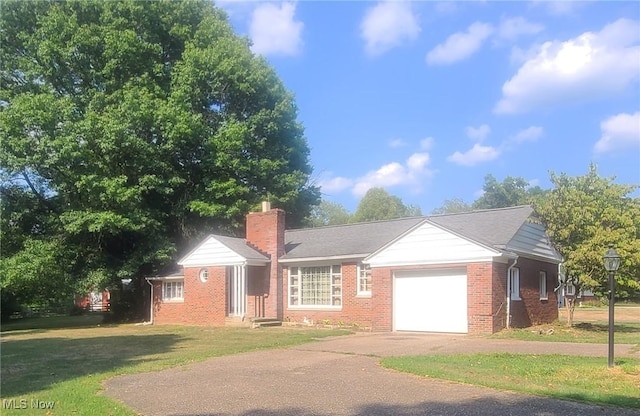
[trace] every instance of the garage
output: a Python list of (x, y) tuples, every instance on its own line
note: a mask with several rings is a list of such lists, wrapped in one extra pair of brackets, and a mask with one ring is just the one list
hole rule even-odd
[(467, 282), (466, 269), (449, 269), (404, 271), (394, 272), (393, 303), (393, 329), (399, 331), (441, 332), (454, 333), (468, 333), (467, 290)]

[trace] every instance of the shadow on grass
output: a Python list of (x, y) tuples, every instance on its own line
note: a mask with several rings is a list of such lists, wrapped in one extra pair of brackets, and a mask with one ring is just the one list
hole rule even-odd
[[(564, 416), (578, 414), (585, 416), (598, 415), (618, 416), (637, 415), (636, 411), (622, 408), (597, 406), (559, 400), (552, 400), (545, 398), (522, 396), (521, 398), (511, 397), (501, 399), (495, 398), (478, 398), (462, 400), (441, 400), (435, 399), (407, 405), (380, 403), (374, 403), (362, 406), (347, 413), (356, 416), (380, 416), (384, 415), (395, 416), (442, 415), (452, 416), (459, 415), (493, 416), (532, 415)], [(248, 416), (264, 416), (273, 415), (296, 416), (310, 413), (309, 409), (300, 407), (253, 408), (237, 414)], [(176, 413), (181, 416), (214, 416), (226, 414), (222, 413), (183, 412), (185, 413)], [(320, 416), (335, 414), (335, 411), (319, 412), (315, 408), (312, 414)], [(455, 394), (454, 387), (451, 394)], [(425, 392), (425, 397), (430, 393)], [(342, 409), (341, 414), (347, 409)]]
[(100, 312), (92, 312), (81, 315), (73, 316), (64, 315), (40, 317), (33, 317), (14, 319), (2, 323), (0, 330), (2, 333), (13, 331), (30, 331), (24, 333), (37, 333), (52, 329), (63, 329), (74, 328), (93, 327), (101, 325), (104, 319), (104, 313)]
[[(582, 322), (574, 324), (574, 327), (582, 330), (597, 333), (608, 333), (608, 323), (596, 323)], [(614, 332), (625, 333), (636, 333), (640, 334), (640, 326), (636, 325), (618, 324), (614, 324)]]
[(185, 339), (185, 337), (171, 334), (155, 334), (151, 335), (121, 335), (84, 338), (72, 338), (58, 337), (31, 339), (12, 339), (3, 335), (2, 345), (1, 376), (1, 389), (3, 397), (23, 395), (43, 390), (54, 384), (93, 374), (108, 372), (146, 362), (151, 362), (153, 354), (162, 354), (172, 349), (176, 343)]

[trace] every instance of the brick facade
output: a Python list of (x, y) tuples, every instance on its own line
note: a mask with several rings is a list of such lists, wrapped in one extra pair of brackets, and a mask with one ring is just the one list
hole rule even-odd
[[(553, 264), (524, 258), (520, 257), (516, 265), (520, 271), (520, 294), (521, 300), (512, 300), (511, 305), (511, 327), (522, 328), (537, 324), (553, 322), (558, 319), (558, 303), (557, 294), (554, 290), (557, 284), (558, 272), (557, 265)], [(546, 272), (547, 300), (540, 300), (540, 292), (539, 277), (541, 271)]]
[[(517, 265), (520, 271), (520, 300), (514, 300), (507, 306), (507, 277), (509, 264), (497, 261), (426, 266), (411, 266), (387, 268), (371, 268), (372, 292), (370, 296), (358, 295), (358, 263), (354, 261), (334, 262), (341, 265), (342, 281), (342, 302), (339, 308), (317, 308), (289, 307), (289, 266), (284, 267), (276, 260), (285, 254), (285, 212), (279, 209), (247, 214), (247, 243), (271, 258), (270, 264), (263, 266), (246, 266), (246, 317), (269, 317), (294, 322), (309, 322), (351, 325), (378, 331), (393, 331), (393, 298), (394, 272), (401, 270), (421, 270), (450, 268), (465, 268), (467, 277), (467, 310), (468, 334), (492, 334), (506, 327), (508, 309), (511, 316), (511, 326), (524, 327), (539, 323), (552, 322), (558, 318), (557, 299), (554, 289), (557, 278), (557, 264), (519, 257)], [(153, 281), (153, 306), (154, 324), (225, 325), (228, 309), (228, 295), (230, 290), (226, 266), (207, 267), (209, 278), (205, 283), (199, 279), (200, 267), (185, 267), (184, 272), (184, 299), (180, 301), (162, 301), (163, 280)], [(546, 273), (547, 293), (548, 299), (541, 299), (539, 278), (541, 270)]]
[[(248, 243), (271, 258), (269, 274), (262, 276), (262, 282), (254, 281), (251, 289), (255, 296), (264, 296), (264, 316), (282, 319), (283, 313), (281, 298), (283, 300), (282, 268), (276, 259), (285, 254), (284, 236), (285, 232), (285, 212), (279, 208), (265, 211), (249, 213), (246, 218), (246, 239)], [(257, 293), (256, 290), (262, 290), (262, 294)]]
[[(353, 263), (342, 263), (343, 306), (340, 310), (328, 309), (305, 309), (288, 307), (288, 299), (284, 299), (285, 319), (294, 322), (302, 322), (305, 318), (316, 323), (341, 323), (370, 328), (374, 331), (393, 331), (393, 276), (395, 271), (406, 270), (426, 270), (430, 267), (412, 267), (372, 268), (372, 296), (364, 298), (356, 297), (357, 265)], [(453, 268), (466, 267), (467, 283), (468, 334), (492, 334), (505, 328), (507, 308), (506, 287), (508, 265), (500, 262), (482, 262), (478, 263), (446, 265)], [(522, 301), (512, 301), (512, 326), (526, 326), (537, 323), (552, 322), (558, 318), (557, 300), (553, 291), (553, 283), (557, 277), (557, 265), (528, 259), (520, 258), (518, 264), (522, 266), (520, 273)], [(538, 275), (541, 270), (547, 272), (548, 300), (540, 300)], [(287, 283), (288, 271), (285, 267), (284, 276)], [(430, 268), (443, 269), (442, 264)], [(285, 292), (288, 296), (288, 286), (285, 282), (286, 287)]]
[(183, 301), (162, 301), (163, 281), (153, 281), (153, 293), (154, 323), (163, 324), (177, 324), (221, 326), (225, 324), (227, 306), (226, 285), (227, 287), (226, 267), (208, 267), (208, 279), (205, 283), (200, 280), (199, 275), (201, 268), (184, 268), (184, 278)]
[(288, 271), (289, 269), (285, 267), (283, 271), (284, 281), (284, 291), (285, 295), (283, 300), (284, 320), (292, 322), (302, 322), (306, 319), (317, 323), (327, 322), (333, 324), (343, 323), (347, 325), (353, 325), (358, 327), (371, 328), (373, 319), (372, 306), (372, 296), (357, 296), (357, 263), (350, 262), (341, 264), (342, 278), (342, 305), (340, 309), (313, 309), (291, 308), (288, 306), (289, 298)]

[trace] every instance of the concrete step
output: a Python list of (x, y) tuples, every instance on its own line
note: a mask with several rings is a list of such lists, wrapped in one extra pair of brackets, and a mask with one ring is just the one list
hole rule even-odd
[(252, 328), (282, 326), (282, 321), (278, 320), (277, 318), (261, 317), (258, 317), (254, 318), (250, 318)]

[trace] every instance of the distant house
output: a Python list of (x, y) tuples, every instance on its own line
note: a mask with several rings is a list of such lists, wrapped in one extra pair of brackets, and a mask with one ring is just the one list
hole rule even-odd
[(541, 224), (535, 222), (533, 209), (529, 206), (304, 229), (285, 230), (285, 212), (263, 203), (263, 212), (249, 213), (246, 219), (246, 238), (210, 235), (177, 262), (180, 268), (176, 273), (147, 278), (152, 287), (151, 318), (157, 324), (223, 325), (265, 317), (292, 322), (339, 322), (380, 331), (413, 331), (490, 334), (509, 326), (522, 327), (555, 320), (558, 316), (555, 288), (560, 257), (553, 249)]
[(100, 291), (94, 291), (88, 294), (76, 296), (75, 301), (75, 305), (83, 309), (90, 311), (109, 311), (110, 307), (110, 293), (107, 289)]

